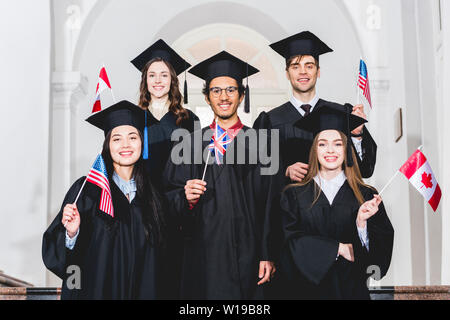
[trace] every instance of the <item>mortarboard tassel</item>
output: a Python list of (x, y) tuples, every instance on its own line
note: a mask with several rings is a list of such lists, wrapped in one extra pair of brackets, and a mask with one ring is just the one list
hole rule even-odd
[(347, 116), (347, 167), (353, 167), (354, 162), (353, 164), (352, 149), (352, 145), (350, 127), (350, 114), (352, 109), (353, 109), (352, 105), (348, 104), (345, 104), (345, 105)]
[(188, 104), (188, 93), (187, 82), (186, 71), (185, 69), (185, 74), (184, 89), (184, 94), (183, 92), (184, 100), (184, 104)]
[(145, 119), (144, 136), (144, 142), (143, 159), (146, 160), (147, 160), (149, 156), (148, 143), (148, 136), (147, 119), (147, 110), (145, 110)]
[(188, 95), (187, 82), (185, 78), (184, 85), (184, 95), (183, 93), (184, 99), (184, 104), (188, 104)]
[(248, 84), (248, 62), (247, 65), (247, 74), (246, 83), (245, 94), (244, 111), (245, 113), (249, 113), (250, 111), (250, 92)]
[(250, 111), (250, 93), (248, 84), (247, 83), (245, 90), (245, 98), (244, 111), (245, 113), (249, 113)]

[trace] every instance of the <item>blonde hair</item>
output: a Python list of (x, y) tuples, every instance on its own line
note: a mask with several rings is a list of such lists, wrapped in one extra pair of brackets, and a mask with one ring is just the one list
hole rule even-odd
[[(372, 187), (364, 183), (360, 172), (355, 152), (354, 153), (353, 147), (351, 151), (353, 162), (353, 167), (347, 167), (347, 136), (340, 131), (338, 131), (342, 140), (344, 148), (344, 160), (342, 164), (342, 168), (346, 176), (348, 183), (360, 205), (366, 202), (361, 192), (360, 187), (367, 187), (373, 189)], [(311, 182), (320, 170), (320, 164), (318, 158), (317, 150), (318, 148), (319, 134), (317, 134), (314, 139), (310, 150), (309, 159), (309, 166), (307, 174), (301, 182), (288, 185), (285, 190), (291, 187), (300, 186), (304, 186)], [(315, 196), (311, 206), (315, 204), (320, 196), (322, 190), (314, 183), (314, 192)]]

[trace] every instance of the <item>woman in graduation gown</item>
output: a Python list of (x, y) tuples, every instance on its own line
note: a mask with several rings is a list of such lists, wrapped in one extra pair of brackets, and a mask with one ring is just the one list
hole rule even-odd
[[(146, 128), (144, 132), (144, 157), (147, 170), (154, 185), (160, 194), (164, 194), (162, 176), (173, 145), (171, 138), (172, 133), (178, 129), (184, 129), (186, 135), (194, 131), (196, 122), (199, 130), (199, 118), (190, 110), (183, 107), (179, 84), (178, 75), (187, 70), (191, 66), (160, 38), (130, 62), (141, 72), (139, 105), (145, 112)], [(181, 264), (183, 236), (181, 224), (168, 218), (167, 225), (167, 246), (164, 256), (164, 277), (163, 298), (170, 299), (178, 298)], [(185, 79), (184, 88), (184, 103), (187, 103), (187, 84)]]
[[(141, 154), (142, 146), (143, 111), (137, 106), (127, 101), (122, 101), (89, 117), (87, 121), (103, 130), (106, 136), (101, 154), (92, 167), (105, 172), (113, 208), (103, 205), (108, 203), (108, 193), (85, 177), (78, 179), (67, 192), (60, 211), (44, 234), (42, 250), (43, 259), (45, 266), (63, 280), (61, 299), (157, 299), (158, 255), (159, 249), (163, 241), (163, 215), (159, 200), (146, 174)], [(78, 193), (80, 195), (75, 204)]]
[[(191, 66), (160, 38), (134, 59), (130, 62), (141, 72), (139, 106), (146, 111), (146, 121), (148, 128), (148, 134), (143, 133), (148, 139), (148, 148), (144, 150), (144, 157), (153, 183), (158, 190), (163, 193), (161, 180), (163, 171), (169, 157), (173, 144), (170, 137), (175, 129), (185, 129), (187, 134), (201, 127), (195, 128), (195, 122), (200, 120), (191, 110), (183, 108), (182, 97), (179, 87), (178, 75), (187, 70)], [(185, 79), (184, 88), (184, 103), (187, 103), (187, 84)]]
[(335, 108), (325, 107), (299, 121), (296, 125), (305, 130), (312, 132), (315, 136), (309, 157), (310, 169), (304, 181), (287, 187), (281, 196), (282, 223), (285, 242), (280, 267), (288, 289), (285, 294), (290, 298), (311, 299), (369, 299), (368, 279), (372, 272), (368, 272), (368, 266), (378, 267), (382, 278), (389, 269), (392, 252), (394, 232), (380, 197), (375, 189), (363, 183), (358, 167), (355, 154), (349, 143), (347, 136), (353, 129), (362, 124), (365, 120)]

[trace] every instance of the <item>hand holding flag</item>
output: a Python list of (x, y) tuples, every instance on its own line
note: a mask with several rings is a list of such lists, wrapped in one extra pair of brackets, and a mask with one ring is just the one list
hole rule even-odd
[[(114, 218), (114, 211), (113, 207), (109, 182), (107, 175), (106, 166), (102, 157), (100, 153), (97, 157), (80, 189), (74, 202), (72, 206), (76, 207), (76, 203), (85, 185), (86, 181), (90, 182), (98, 186), (102, 189), (99, 207), (99, 209)], [(67, 220), (66, 221), (63, 226), (66, 227), (67, 223), (71, 221)]]

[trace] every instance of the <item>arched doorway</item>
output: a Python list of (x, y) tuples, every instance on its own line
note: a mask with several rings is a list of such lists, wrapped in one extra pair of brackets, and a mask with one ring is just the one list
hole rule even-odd
[[(249, 78), (249, 83), (251, 95), (251, 110), (249, 114), (244, 113), (242, 106), (238, 111), (241, 119), (245, 125), (251, 126), (254, 120), (260, 112), (269, 110), (283, 103), (287, 97), (287, 87), (282, 60), (268, 47), (269, 41), (262, 35), (256, 31), (241, 25), (220, 23), (218, 24), (210, 24), (188, 31), (172, 43), (173, 48), (187, 59), (191, 64), (195, 64), (221, 51), (225, 50), (256, 67), (260, 72)], [(212, 113), (201, 92), (204, 81), (188, 73), (189, 97), (189, 103), (187, 107), (194, 111), (200, 118), (203, 127), (212, 121)], [(184, 81), (184, 75), (180, 75), (180, 80)]]

